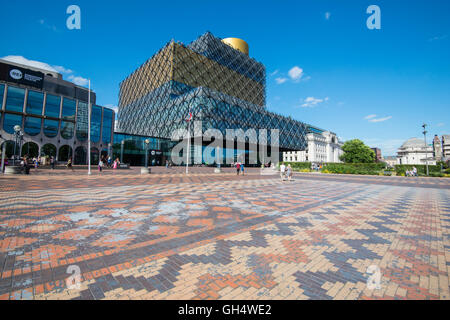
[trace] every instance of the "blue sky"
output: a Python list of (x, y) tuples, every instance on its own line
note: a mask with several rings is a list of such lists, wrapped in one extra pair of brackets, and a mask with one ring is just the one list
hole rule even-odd
[[(421, 136), (421, 123), (429, 124), (429, 140), (433, 134), (450, 134), (450, 4), (448, 0), (411, 1), (401, 0), (379, 1), (324, 0), (294, 1), (206, 0), (174, 1), (55, 1), (26, 1), (2, 1), (0, 16), (0, 26), (3, 31), (0, 46), (0, 57), (17, 56), (45, 63), (61, 71), (66, 79), (82, 84), (90, 77), (100, 105), (117, 106), (119, 83), (172, 38), (187, 44), (208, 30), (219, 37), (240, 37), (249, 43), (251, 56), (265, 64), (267, 71), (267, 109), (335, 132), (344, 139), (360, 138), (372, 147), (381, 147), (383, 155), (393, 155), (402, 142), (409, 138)], [(81, 30), (67, 30), (66, 25), (66, 9), (71, 3), (81, 7)], [(381, 30), (369, 30), (366, 25), (368, 5), (377, 4), (381, 10)]]

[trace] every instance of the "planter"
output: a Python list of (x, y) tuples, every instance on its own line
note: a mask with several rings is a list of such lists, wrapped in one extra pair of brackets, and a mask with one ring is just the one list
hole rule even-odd
[(151, 169), (147, 168), (141, 168), (141, 174), (150, 174), (151, 173)]
[(8, 175), (17, 174), (21, 174), (22, 172), (22, 167), (20, 166), (6, 166), (5, 169), (5, 174)]

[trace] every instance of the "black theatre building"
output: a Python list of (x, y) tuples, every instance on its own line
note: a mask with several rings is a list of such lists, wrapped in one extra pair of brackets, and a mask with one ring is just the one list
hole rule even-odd
[[(0, 59), (0, 126), (1, 144), (6, 143), (6, 156), (11, 159), (13, 154), (32, 157), (45, 156), (54, 156), (59, 161), (65, 162), (71, 157), (75, 164), (87, 164), (88, 112), (88, 89), (76, 85), (63, 79), (61, 74), (18, 64)], [(113, 110), (96, 105), (96, 94), (91, 91), (92, 112), (91, 117), (91, 150), (93, 163), (97, 162), (101, 153), (106, 154), (111, 152), (115, 117)], [(23, 134), (21, 139), (16, 139), (14, 128), (19, 125)]]

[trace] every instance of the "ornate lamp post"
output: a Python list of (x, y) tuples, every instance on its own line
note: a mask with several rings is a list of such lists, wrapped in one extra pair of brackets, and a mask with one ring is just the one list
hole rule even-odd
[[(21, 132), (21, 128), (19, 125), (15, 125), (17, 126), (14, 126), (14, 136), (15, 138), (14, 149), (13, 166), (15, 166), (15, 160), (17, 155), (16, 153), (17, 145), (19, 145), (19, 149), (21, 148), (20, 144), (23, 138), (23, 133)], [(19, 158), (20, 156), (21, 150), (19, 150)]]

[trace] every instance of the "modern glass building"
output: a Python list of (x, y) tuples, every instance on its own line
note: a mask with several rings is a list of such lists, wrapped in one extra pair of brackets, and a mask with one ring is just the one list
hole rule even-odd
[[(58, 73), (29, 67), (7, 61), (0, 60), (0, 126), (1, 144), (7, 143), (7, 155), (10, 159), (14, 152), (15, 139), (14, 134), (14, 126), (18, 125), (22, 128), (23, 140), (16, 148), (16, 155), (27, 155), (31, 157), (44, 156), (54, 156), (59, 161), (67, 161), (70, 157), (75, 164), (87, 164), (88, 112), (88, 90), (62, 79), (62, 75)], [(96, 94), (91, 91), (92, 112), (91, 117), (91, 142), (92, 160), (96, 164), (101, 153), (106, 154), (112, 146), (113, 132), (115, 115), (113, 110), (96, 105)]]
[[(186, 118), (190, 111), (193, 115), (193, 120), (201, 122), (202, 132), (192, 132), (193, 136), (201, 135), (208, 129), (218, 129), (225, 138), (227, 129), (255, 129), (258, 136), (260, 129), (279, 129), (279, 151), (302, 150), (306, 148), (305, 135), (310, 132), (323, 132), (324, 130), (266, 110), (266, 71), (264, 65), (248, 56), (248, 45), (242, 40), (234, 38), (220, 39), (207, 32), (187, 46), (174, 41), (169, 42), (152, 57), (120, 83), (118, 122), (118, 131), (130, 134), (170, 139), (176, 129), (186, 129)], [(192, 144), (192, 152), (196, 153), (205, 148), (205, 145)], [(248, 153), (248, 150), (236, 150), (235, 154)], [(247, 144), (256, 143), (258, 141), (247, 140)], [(269, 135), (267, 143), (271, 143)]]
[[(114, 132), (114, 141), (112, 154), (114, 159), (119, 159), (123, 163), (127, 163), (136, 166), (145, 166), (145, 154), (148, 153), (147, 161), (149, 166), (156, 166), (165, 165), (166, 160), (170, 160), (170, 151), (175, 143), (167, 139), (156, 138), (148, 136), (132, 135), (124, 133)], [(148, 141), (148, 145), (146, 145), (146, 141)]]

